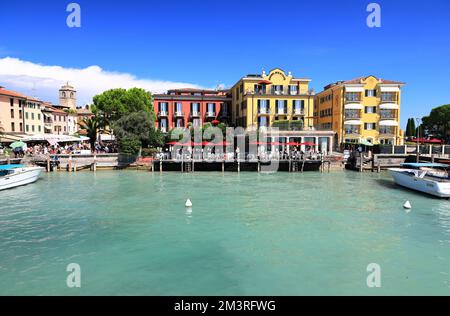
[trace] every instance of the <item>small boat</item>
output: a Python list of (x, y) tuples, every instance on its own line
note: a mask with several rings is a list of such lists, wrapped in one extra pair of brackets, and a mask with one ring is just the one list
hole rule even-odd
[(23, 165), (0, 165), (0, 191), (3, 190), (25, 185), (35, 182), (39, 179), (41, 173), (44, 168), (40, 167), (26, 167)]
[(396, 184), (414, 190), (442, 198), (450, 198), (450, 173), (448, 170), (450, 166), (448, 165), (436, 163), (406, 163), (401, 165), (404, 168), (390, 168), (389, 170)]

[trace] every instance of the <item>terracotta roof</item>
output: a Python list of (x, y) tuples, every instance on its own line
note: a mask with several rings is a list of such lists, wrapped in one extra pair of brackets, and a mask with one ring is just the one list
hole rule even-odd
[(202, 89), (192, 88), (182, 88), (178, 89), (174, 89), (168, 90), (169, 94), (171, 92), (198, 92), (215, 93), (219, 93), (219, 91), (215, 90)]
[(0, 94), (14, 97), (23, 98), (27, 98), (26, 96), (18, 92), (13, 91), (9, 90), (7, 90), (2, 87), (1, 89), (0, 87)]
[[(360, 84), (361, 82), (362, 81), (368, 78), (369, 76), (367, 77), (360, 77), (350, 80), (341, 82), (344, 84)], [(375, 77), (376, 78), (380, 81), (381, 84), (406, 84), (403, 82), (388, 80), (384, 79)]]

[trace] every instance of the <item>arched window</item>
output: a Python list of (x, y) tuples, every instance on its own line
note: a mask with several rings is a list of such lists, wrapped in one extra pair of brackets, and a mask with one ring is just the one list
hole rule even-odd
[(74, 93), (72, 92), (71, 91), (70, 98), (74, 98)]
[(62, 97), (65, 98), (66, 98), (66, 93), (64, 92), (62, 92)]

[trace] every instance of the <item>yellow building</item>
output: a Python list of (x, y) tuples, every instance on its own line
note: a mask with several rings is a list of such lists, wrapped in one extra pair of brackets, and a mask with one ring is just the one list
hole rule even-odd
[(264, 72), (260, 75), (248, 75), (239, 80), (231, 89), (232, 99), (232, 120), (236, 126), (240, 126), (250, 130), (254, 130), (261, 127), (272, 127), (272, 124), (277, 121), (302, 121), (305, 128), (313, 128), (314, 93), (309, 88), (310, 79), (302, 78), (294, 78), (291, 73), (285, 73), (283, 70), (276, 68), (267, 73)]
[(44, 134), (44, 121), (42, 112), (43, 106), (42, 101), (31, 97), (27, 97), (26, 103), (24, 107), (25, 115), (25, 133), (33, 135), (36, 134)]
[(314, 109), (315, 121), (314, 125), (318, 129), (331, 129), (337, 133), (336, 144), (368, 142), (375, 144), (390, 144), (401, 145), (403, 141), (403, 132), (400, 128), (400, 116), (401, 90), (405, 83), (382, 79), (371, 76), (367, 76), (348, 81), (342, 81), (326, 86), (323, 91), (315, 95), (315, 105)]

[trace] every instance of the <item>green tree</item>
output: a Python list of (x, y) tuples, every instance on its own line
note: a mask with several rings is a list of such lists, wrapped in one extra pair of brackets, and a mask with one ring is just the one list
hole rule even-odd
[(423, 117), (422, 120), (423, 124), (422, 124), (426, 134), (435, 136), (442, 139), (447, 142), (449, 134), (450, 114), (450, 103), (433, 109), (432, 110), (429, 116)]
[(89, 137), (89, 142), (91, 146), (91, 150), (94, 150), (96, 139), (97, 141), (97, 134), (99, 126), (97, 119), (94, 117), (89, 117), (91, 118), (86, 118), (78, 124), (81, 130), (87, 131), (86, 132), (86, 136)]
[(164, 140), (163, 134), (154, 128), (154, 118), (147, 110), (142, 110), (137, 112), (132, 112), (122, 117), (115, 122), (114, 122), (112, 126), (119, 145), (120, 151), (124, 153), (133, 154), (138, 154), (140, 147), (160, 146), (163, 144)]
[(405, 136), (410, 137), (417, 135), (416, 134), (416, 129), (415, 122), (414, 118), (409, 118), (407, 124), (406, 130), (405, 132)]
[(100, 127), (106, 127), (112, 125), (122, 117), (134, 112), (139, 112), (143, 111), (148, 112), (153, 120), (155, 119), (152, 103), (152, 97), (151, 93), (139, 88), (126, 89), (112, 89), (95, 96), (93, 99), (92, 111), (98, 118)]

